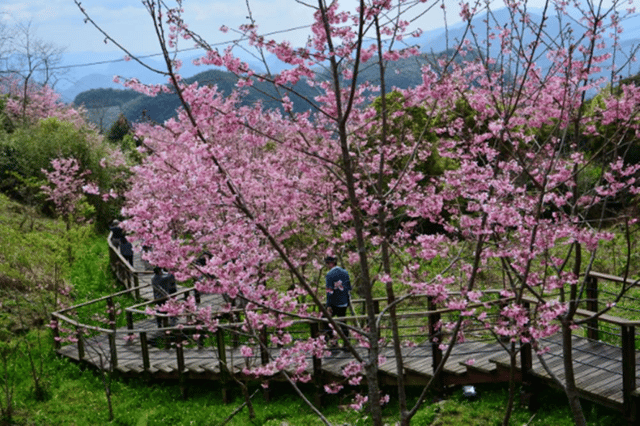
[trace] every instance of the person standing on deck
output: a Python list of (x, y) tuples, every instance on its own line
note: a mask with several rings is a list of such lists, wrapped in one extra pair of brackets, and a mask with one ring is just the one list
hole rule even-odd
[[(151, 281), (156, 307), (167, 302), (167, 299), (161, 299), (172, 294), (177, 291), (176, 283), (174, 275), (165, 272), (159, 267), (154, 267), (154, 274)], [(157, 324), (159, 328), (162, 327), (162, 317), (156, 317)], [(172, 317), (170, 322), (173, 325), (175, 319)]]
[[(327, 299), (326, 306), (334, 317), (344, 317), (350, 302), (350, 294), (351, 290), (350, 277), (347, 271), (337, 265), (337, 259), (332, 256), (327, 256), (324, 260), (326, 266), (330, 269), (326, 276), (326, 283)], [(349, 329), (343, 325), (342, 330), (347, 338), (349, 334)], [(329, 333), (331, 338), (333, 333)]]

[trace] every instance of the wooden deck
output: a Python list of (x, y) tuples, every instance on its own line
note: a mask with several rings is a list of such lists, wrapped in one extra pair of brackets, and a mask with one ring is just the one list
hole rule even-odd
[[(117, 361), (115, 368), (121, 375), (128, 376), (146, 375), (157, 379), (225, 380), (220, 354), (215, 347), (182, 347), (182, 362), (175, 346), (175, 339), (159, 330), (154, 319), (134, 323), (136, 330), (147, 329), (148, 363), (145, 367), (143, 359), (143, 350), (139, 340), (127, 341), (123, 337), (127, 335), (127, 328), (120, 329), (118, 334), (123, 338), (116, 339)], [(621, 349), (603, 343), (575, 337), (573, 350), (576, 379), (582, 397), (621, 411), (623, 404)], [(457, 385), (504, 381), (508, 380), (509, 357), (498, 343), (472, 341), (457, 344), (445, 366), (442, 378), (443, 385)], [(432, 348), (429, 343), (411, 348), (403, 348), (404, 373), (407, 385), (425, 385), (433, 376)], [(86, 340), (82, 361), (98, 368), (108, 368), (110, 360), (108, 335), (102, 334)], [(321, 360), (321, 379), (326, 382), (343, 378), (342, 369), (354, 359), (348, 352), (333, 351)], [(225, 354), (227, 368), (241, 380), (252, 380), (244, 375), (243, 370), (247, 364), (258, 365), (261, 361), (259, 354), (252, 358), (243, 358), (239, 348), (228, 347)], [(555, 375), (563, 380), (562, 349), (558, 336), (545, 341), (551, 349), (543, 357)], [(386, 385), (394, 385), (397, 377), (395, 358), (391, 348), (383, 349), (383, 354), (387, 360), (381, 367), (381, 378)], [(535, 357), (531, 374), (542, 383), (552, 384), (551, 378)], [(58, 354), (80, 362), (78, 345), (70, 344), (59, 348)], [(310, 355), (306, 359), (307, 365), (306, 372), (311, 375), (318, 374), (313, 367), (313, 359)], [(367, 356), (365, 348), (357, 348), (364, 360)], [(277, 355), (279, 349), (271, 347), (269, 356)], [(522, 379), (519, 369), (517, 379)], [(282, 380), (276, 376), (270, 380)], [(180, 368), (181, 361), (185, 366)]]
[[(127, 327), (113, 327), (109, 330), (94, 329), (91, 337), (80, 339), (85, 342), (60, 346), (57, 351), (62, 356), (100, 368), (112, 368), (123, 376), (143, 376), (151, 378), (179, 380), (184, 383), (188, 380), (210, 380), (228, 383), (231, 374), (242, 380), (255, 379), (244, 375), (243, 370), (248, 365), (260, 365), (279, 352), (280, 348), (269, 348), (265, 353), (256, 348), (254, 357), (244, 358), (229, 336), (213, 335), (202, 341), (183, 337), (182, 332), (174, 327), (173, 331), (159, 330), (154, 317), (128, 323)], [(637, 395), (635, 384), (638, 378), (635, 367), (640, 360), (640, 355), (634, 349), (635, 362), (623, 362), (625, 355), (622, 348), (581, 337), (573, 337), (573, 352), (576, 381), (581, 397), (623, 412), (636, 425), (635, 407)], [(456, 385), (506, 381), (509, 376), (509, 356), (498, 342), (470, 341), (456, 344), (440, 378), (440, 385)], [(405, 382), (410, 386), (424, 385), (432, 379), (434, 368), (434, 347), (427, 341), (419, 345), (402, 349)], [(354, 359), (348, 352), (334, 350), (321, 359), (306, 357), (306, 371), (317, 384), (343, 379), (342, 369)], [(552, 373), (562, 380), (564, 376), (562, 344), (559, 335), (544, 340), (549, 349), (543, 356)], [(382, 351), (387, 360), (380, 368), (380, 378), (384, 384), (395, 385), (397, 377), (395, 356), (389, 347)], [(128, 283), (136, 282), (138, 288), (130, 288), (142, 299), (152, 299), (151, 289), (146, 285), (152, 275), (142, 271), (132, 271)], [(553, 381), (534, 354), (530, 370), (526, 376), (527, 380), (540, 384), (554, 385)], [(199, 303), (219, 309), (223, 302), (221, 295), (203, 295)], [(520, 354), (517, 358), (517, 380), (523, 380)], [(368, 354), (365, 348), (356, 348), (365, 360)], [(279, 375), (275, 375), (268, 380), (283, 380)], [(628, 377), (630, 370), (633, 377)]]

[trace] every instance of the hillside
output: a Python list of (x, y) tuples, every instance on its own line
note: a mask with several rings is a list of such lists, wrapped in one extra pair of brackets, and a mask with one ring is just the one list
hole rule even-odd
[[(267, 400), (259, 385), (251, 385), (256, 418), (251, 419), (241, 405), (244, 401), (239, 391), (231, 392), (229, 404), (223, 402), (218, 389), (207, 384), (191, 383), (188, 398), (181, 400), (182, 387), (175, 381), (152, 382), (143, 380), (119, 379), (117, 373), (106, 377), (55, 355), (50, 330), (42, 325), (48, 318), (42, 297), (51, 291), (57, 279), (74, 286), (66, 303), (75, 303), (117, 291), (108, 268), (108, 256), (105, 236), (93, 235), (78, 243), (74, 265), (63, 276), (55, 274), (55, 265), (61, 266), (55, 249), (64, 230), (64, 223), (40, 215), (30, 208), (9, 200), (0, 193), (0, 229), (4, 237), (0, 241), (0, 275), (2, 332), (0, 342), (3, 391), (0, 395), (0, 425), (87, 425), (106, 424), (129, 425), (200, 425), (221, 424), (229, 419), (228, 425), (263, 425), (267, 426), (323, 424), (288, 386), (272, 382), (269, 386), (271, 398)], [(447, 399), (425, 405), (414, 418), (414, 424), (450, 426), (463, 424), (476, 426), (500, 423), (506, 399), (505, 385), (486, 384), (475, 387), (480, 397), (477, 401), (467, 401), (459, 387), (450, 387), (445, 395)], [(516, 408), (513, 418), (515, 424), (568, 426), (572, 424), (563, 393), (545, 389), (541, 394), (541, 409), (533, 414), (522, 405)], [(352, 395), (325, 395), (322, 413), (334, 424), (365, 424), (367, 419), (361, 412), (345, 409)], [(590, 424), (601, 426), (624, 422), (618, 414), (599, 406), (586, 403), (586, 410)], [(104, 383), (109, 384), (114, 420), (110, 423)], [(399, 419), (388, 412), (387, 424), (395, 424)], [(37, 395), (34, 390), (34, 378), (38, 379), (42, 391)], [(11, 398), (12, 414), (8, 416), (7, 396)], [(417, 398), (417, 393), (411, 393), (410, 398)], [(391, 406), (398, 402), (392, 397)]]
[[(174, 116), (177, 109), (181, 107), (178, 97), (174, 94), (163, 93), (153, 97), (129, 90), (106, 89), (94, 89), (80, 93), (74, 100), (74, 105), (82, 105), (88, 110), (91, 121), (97, 124), (103, 129), (108, 128), (121, 112), (131, 122), (146, 120), (160, 123)], [(394, 87), (403, 89), (421, 83), (421, 68), (426, 64), (433, 64), (436, 55), (425, 55), (388, 64), (387, 81), (388, 90)], [(197, 82), (201, 85), (216, 85), (219, 91), (227, 95), (235, 88), (238, 78), (230, 72), (219, 70), (207, 70), (185, 80), (189, 84)], [(280, 107), (271, 98), (276, 96), (274, 87), (270, 83), (255, 81), (247, 96), (243, 97), (242, 104), (249, 104), (260, 102), (267, 107)], [(310, 109), (310, 103), (304, 99), (312, 100), (319, 93), (317, 88), (311, 87), (302, 81), (293, 87), (299, 95), (290, 95), (294, 105), (294, 112), (301, 112)], [(378, 70), (376, 66), (367, 66), (362, 71), (360, 81), (368, 81), (375, 85), (379, 83)], [(318, 80), (329, 79), (321, 69), (318, 73)]]

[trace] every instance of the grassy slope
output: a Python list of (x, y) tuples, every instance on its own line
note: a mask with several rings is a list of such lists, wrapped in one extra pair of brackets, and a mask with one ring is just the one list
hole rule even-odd
[[(70, 283), (73, 287), (71, 295), (76, 301), (94, 298), (113, 290), (115, 285), (108, 271), (108, 257), (104, 237), (87, 232), (80, 233), (73, 266), (64, 265), (64, 227), (56, 221), (39, 217), (32, 211), (9, 201), (0, 195), (0, 288), (2, 304), (0, 308), (0, 353), (9, 363), (0, 363), (0, 400), (6, 408), (7, 390), (12, 391), (14, 407), (13, 423), (0, 420), (1, 424), (40, 425), (86, 425), (109, 424), (105, 393), (101, 375), (54, 356), (50, 333), (42, 324), (46, 322), (45, 307), (52, 307), (54, 289)], [(238, 394), (230, 404), (222, 404), (220, 391), (215, 383), (192, 384), (186, 401), (179, 399), (180, 388), (174, 383), (116, 379), (112, 385), (115, 420), (110, 424), (125, 425), (201, 425), (220, 424), (243, 402)], [(414, 425), (500, 425), (507, 397), (505, 385), (478, 386), (480, 400), (472, 402), (463, 399), (460, 388), (452, 388), (448, 400), (427, 405), (414, 418)], [(256, 418), (251, 421), (245, 408), (228, 425), (319, 425), (323, 424), (296, 397), (287, 387), (272, 389), (272, 399), (267, 403), (260, 392), (254, 398)], [(545, 390), (542, 400), (543, 408), (534, 415), (523, 408), (517, 408), (512, 421), (513, 425), (568, 425), (572, 424), (563, 394)], [(333, 424), (363, 425), (369, 422), (364, 414), (340, 409), (351, 401), (352, 394), (328, 397), (323, 412)], [(586, 405), (584, 409), (593, 425), (622, 424), (619, 416), (596, 406)], [(33, 357), (38, 375), (42, 378), (45, 391), (42, 398), (35, 397), (29, 354)], [(397, 421), (393, 389), (388, 389), (393, 398), (385, 410), (390, 425)]]

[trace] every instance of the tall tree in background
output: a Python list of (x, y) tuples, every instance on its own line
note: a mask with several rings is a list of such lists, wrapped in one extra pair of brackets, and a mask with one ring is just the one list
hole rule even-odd
[(63, 48), (45, 40), (37, 35), (36, 29), (31, 22), (20, 22), (11, 27), (5, 27), (4, 31), (9, 33), (10, 47), (7, 51), (3, 73), (21, 77), (25, 85), (34, 84), (41, 86), (48, 86), (54, 88), (57, 83), (64, 75), (64, 71), (58, 68), (62, 61)]
[[(620, 70), (618, 36), (623, 18), (633, 13), (624, 2), (575, 4), (570, 10), (566, 2), (546, 1), (537, 17), (528, 13), (526, 2), (505, 1), (507, 21), (496, 22), (489, 3), (461, 4), (467, 37), (450, 56), (422, 69), (422, 84), (390, 95), (385, 81), (388, 62), (421, 54), (408, 40), (421, 32), (411, 26), (411, 18), (440, 5), (434, 2), (399, 0), (359, 1), (355, 13), (340, 9), (338, 2), (310, 4), (312, 38), (301, 48), (262, 37), (253, 19), (239, 30), (261, 58), (273, 53), (289, 67), (276, 75), (255, 71), (233, 55), (232, 46), (220, 53), (188, 28), (182, 17), (182, 1), (169, 8), (164, 1), (142, 0), (155, 25), (170, 79), (183, 104), (178, 116), (162, 125), (140, 124), (136, 128), (148, 155), (136, 172), (128, 199), (126, 228), (151, 249), (148, 260), (175, 272), (177, 278), (216, 276), (200, 282), (197, 289), (246, 299), (246, 329), (256, 337), (264, 326), (279, 328), (275, 338), (283, 348), (278, 357), (250, 370), (257, 375), (283, 374), (292, 382), (307, 380), (305, 355), (324, 356), (326, 342), (322, 338), (295, 340), (289, 332), (292, 318), (318, 319), (317, 311), (329, 317), (314, 284), (322, 255), (339, 252), (358, 276), (358, 291), (365, 299), (366, 319), (360, 327), (350, 324), (354, 338), (346, 343), (355, 360), (344, 372), (351, 384), (366, 376), (367, 394), (353, 400), (357, 409), (366, 403), (374, 424), (381, 425), (383, 396), (378, 376), (387, 342), (395, 356), (401, 424), (407, 425), (424, 400), (425, 393), (409, 408), (403, 381), (402, 340), (395, 311), (416, 295), (429, 295), (435, 304), (459, 313), (452, 322), (442, 324), (444, 356), (435, 373), (439, 373), (456, 343), (464, 339), (467, 326), (479, 323), (499, 339), (514, 363), (522, 342), (532, 344), (543, 358), (545, 337), (561, 332), (565, 343), (565, 379), (555, 378), (567, 394), (576, 424), (585, 424), (576, 389), (571, 358), (571, 332), (583, 323), (574, 317), (599, 243), (611, 238), (603, 219), (609, 200), (636, 196), (638, 168), (619, 159), (630, 134), (637, 135), (640, 91), (631, 85), (607, 93), (604, 107), (585, 112), (586, 97), (619, 84)], [(178, 74), (177, 42), (184, 39), (208, 50), (198, 63), (225, 67), (239, 76), (238, 91), (226, 98), (213, 87), (183, 84)], [(282, 109), (266, 110), (260, 104), (241, 106), (240, 101), (257, 79), (275, 84)], [(301, 83), (317, 88), (317, 96), (305, 99), (309, 112), (293, 113), (291, 100)], [(482, 306), (498, 279), (506, 302), (498, 317), (488, 315), (490, 308)], [(151, 95), (169, 89), (132, 80), (124, 84)], [(601, 137), (601, 149), (592, 154), (581, 149), (585, 137)], [(359, 82), (363, 67), (376, 67), (378, 81)], [(376, 294), (385, 294), (389, 305), (380, 315), (373, 307)], [(424, 164), (434, 161), (435, 154), (447, 164), (430, 174)], [(389, 316), (389, 342), (382, 341), (382, 315)], [(484, 29), (474, 28), (474, 16), (487, 12)], [(193, 263), (204, 250), (212, 254), (204, 266)], [(618, 129), (605, 135), (597, 133), (601, 123)], [(550, 38), (547, 27), (559, 24), (560, 36)], [(419, 122), (407, 119), (407, 111), (422, 111)], [(624, 211), (618, 211), (615, 220), (631, 222)], [(330, 318), (331, 325), (345, 339), (339, 323)], [(504, 422), (509, 420), (513, 389)]]
[(58, 67), (62, 62), (63, 48), (45, 40), (37, 36), (36, 31), (31, 22), (22, 22), (11, 26), (4, 24), (0, 28), (0, 83), (14, 85), (19, 84), (22, 90), (23, 110), (23, 117), (27, 116), (29, 93), (43, 87), (54, 88), (57, 83), (65, 74), (65, 70)]

